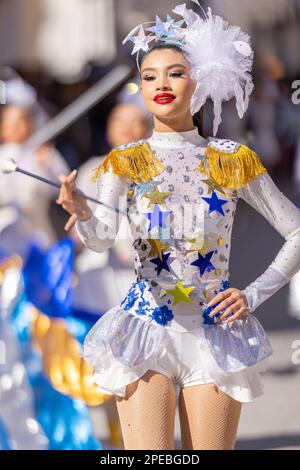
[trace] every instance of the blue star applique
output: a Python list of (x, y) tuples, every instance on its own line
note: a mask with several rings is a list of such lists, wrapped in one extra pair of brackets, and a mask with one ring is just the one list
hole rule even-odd
[(168, 34), (169, 28), (169, 24), (165, 22), (164, 23), (158, 15), (156, 15), (156, 25), (149, 28), (145, 28), (147, 29), (145, 30), (156, 34), (157, 37), (160, 37)]
[(148, 231), (149, 233), (152, 229), (152, 228), (157, 226), (162, 227), (166, 227), (165, 222), (166, 217), (171, 214), (171, 211), (167, 211), (163, 212), (159, 209), (159, 205), (155, 202), (153, 212), (148, 213), (144, 213), (142, 214), (146, 215), (150, 222), (150, 226), (149, 226)]
[(184, 20), (175, 21), (170, 15), (167, 15), (167, 18), (166, 25), (170, 28), (176, 27), (174, 28), (179, 28), (183, 25), (184, 21)]
[(158, 276), (163, 269), (170, 271), (170, 269), (167, 263), (167, 261), (171, 253), (165, 253), (167, 254), (162, 254), (163, 259), (162, 260), (158, 257), (152, 260), (150, 260), (152, 263), (156, 265), (156, 269)]
[(216, 210), (223, 215), (225, 215), (223, 211), (222, 205), (223, 205), (228, 202), (227, 200), (219, 199), (216, 194), (214, 190), (210, 198), (206, 197), (202, 197), (209, 205), (209, 213), (214, 212), (212, 211)]
[(200, 270), (200, 274), (203, 275), (206, 270), (211, 271), (209, 270), (215, 269), (215, 268), (210, 261), (211, 258), (214, 252), (215, 251), (210, 251), (212, 252), (207, 253), (204, 258), (198, 251), (198, 259), (191, 263), (191, 265), (198, 266)]
[(184, 22), (184, 20), (174, 21), (176, 20), (172, 19), (168, 14), (167, 19), (167, 21), (163, 22), (160, 17), (156, 14), (156, 22), (155, 26), (150, 27), (145, 30), (156, 34), (156, 37), (161, 38), (164, 36), (174, 35), (175, 37), (175, 31), (179, 28), (181, 27)]

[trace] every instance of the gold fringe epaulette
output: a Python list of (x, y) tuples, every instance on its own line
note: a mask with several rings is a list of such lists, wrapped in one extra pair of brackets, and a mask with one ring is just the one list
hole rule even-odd
[(130, 180), (130, 182), (141, 183), (148, 181), (160, 174), (165, 169), (165, 165), (157, 159), (150, 146), (145, 142), (134, 145), (130, 145), (119, 148), (118, 147), (112, 150), (104, 159), (94, 172), (90, 179), (94, 183), (99, 176), (101, 171), (107, 172), (111, 168), (114, 174), (120, 176), (127, 176)]
[(204, 156), (196, 170), (204, 172), (206, 176), (210, 177), (222, 186), (228, 188), (237, 189), (245, 185), (255, 177), (262, 173), (267, 173), (267, 170), (262, 163), (259, 157), (255, 152), (245, 145), (228, 140), (218, 139), (208, 143)]

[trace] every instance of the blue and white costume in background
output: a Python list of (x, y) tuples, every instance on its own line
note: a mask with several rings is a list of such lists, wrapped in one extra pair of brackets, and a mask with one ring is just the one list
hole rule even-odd
[[(231, 141), (211, 138), (207, 140), (200, 136), (196, 128), (192, 131), (164, 133), (154, 131), (150, 138), (120, 148), (133, 149), (137, 145), (146, 143), (164, 168), (158, 175), (140, 184), (112, 171), (102, 172), (98, 179), (98, 199), (110, 205), (139, 215), (139, 230), (131, 225), (131, 235), (136, 252), (135, 261), (136, 278), (122, 302), (105, 313), (89, 332), (85, 340), (84, 357), (94, 367), (94, 378), (102, 392), (125, 397), (126, 385), (143, 376), (148, 369), (157, 370), (172, 346), (172, 337), (168, 332), (184, 333), (189, 356), (201, 360), (203, 371), (203, 383), (214, 382), (226, 393), (239, 401), (247, 403), (264, 393), (260, 373), (265, 370), (273, 351), (265, 331), (253, 312), (263, 302), (289, 281), (300, 268), (300, 211), (277, 187), (266, 171), (258, 174), (242, 187), (229, 189), (197, 169), (200, 161), (205, 161), (205, 151), (209, 146), (222, 154), (234, 154), (241, 145)], [(217, 323), (208, 314), (215, 306), (207, 308), (207, 303), (219, 292), (230, 287), (228, 271), (233, 221), (239, 197), (243, 199), (263, 215), (286, 240), (268, 269), (244, 290), (248, 303), (249, 313), (233, 322)], [(112, 247), (121, 222), (115, 212), (99, 204), (90, 219), (76, 223), (77, 232), (85, 246), (98, 253)], [(191, 351), (196, 343), (200, 349)], [(192, 342), (187, 340), (189, 334)]]

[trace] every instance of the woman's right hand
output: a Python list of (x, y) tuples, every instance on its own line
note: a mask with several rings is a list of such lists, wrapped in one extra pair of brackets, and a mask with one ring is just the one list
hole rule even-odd
[(62, 184), (60, 188), (59, 196), (56, 202), (58, 205), (62, 205), (63, 209), (64, 209), (72, 215), (68, 220), (64, 228), (67, 231), (71, 229), (74, 225), (77, 220), (83, 221), (87, 220), (91, 217), (93, 213), (86, 201), (86, 198), (74, 192), (75, 190), (83, 195), (85, 194), (76, 187), (75, 182), (77, 175), (77, 170), (73, 170), (68, 176), (63, 175), (59, 175), (59, 178)]

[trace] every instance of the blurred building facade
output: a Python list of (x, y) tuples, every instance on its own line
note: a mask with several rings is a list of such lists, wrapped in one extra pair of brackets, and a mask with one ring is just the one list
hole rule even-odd
[[(80, 0), (65, 1), (57, 0), (0, 0), (0, 65), (24, 65), (35, 68), (41, 67), (52, 76), (67, 82), (76, 81), (87, 63), (93, 61), (101, 65), (109, 64), (117, 57), (130, 57), (129, 47), (121, 48), (121, 41), (132, 28), (140, 23), (153, 20), (157, 13), (163, 20), (181, 0), (151, 0)], [(300, 68), (300, 60), (297, 44), (300, 44), (300, 0), (238, 0), (201, 0), (201, 4), (204, 8), (211, 6), (214, 13), (222, 15), (232, 23), (239, 25), (251, 34), (254, 45), (259, 44), (257, 58), (262, 57), (267, 52), (277, 52), (286, 63), (287, 72), (291, 74), (297, 73)], [(198, 7), (191, 1), (186, 4), (194, 9)]]
[(1, 51), (0, 64), (13, 66), (25, 64), (35, 68), (40, 66), (51, 75), (63, 81), (72, 82), (79, 78), (82, 70), (88, 61), (93, 60), (103, 64), (109, 63), (116, 56), (115, 25), (115, 15), (114, 2), (110, 0), (74, 0), (70, 1), (52, 0), (0, 0), (0, 35)]

